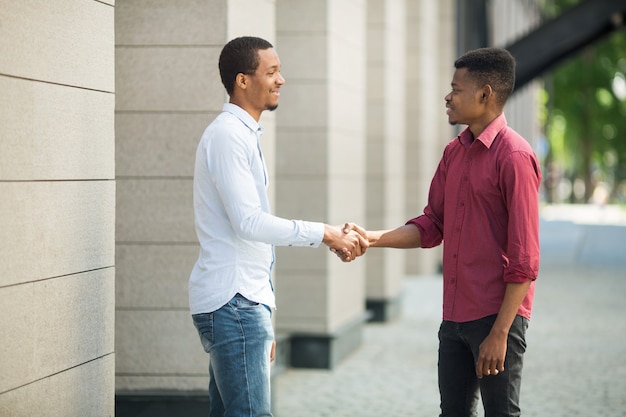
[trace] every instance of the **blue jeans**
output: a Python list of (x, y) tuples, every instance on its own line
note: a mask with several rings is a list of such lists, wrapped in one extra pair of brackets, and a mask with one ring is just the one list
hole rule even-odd
[(519, 400), (523, 362), (523, 355), (526, 349), (525, 333), (528, 326), (528, 319), (517, 315), (509, 332), (504, 366), (505, 370), (497, 375), (485, 376), (481, 379), (477, 378), (475, 368), (479, 353), (479, 346), (489, 333), (496, 319), (494, 315), (474, 321), (462, 323), (443, 321), (439, 330), (439, 357), (438, 368), (441, 403), (441, 417), (472, 417), (478, 415), (476, 410), (479, 391), (482, 399), (486, 417), (507, 417), (520, 416)]
[(271, 417), (270, 370), (270, 353), (274, 335), (269, 308), (237, 294), (225, 305), (214, 312), (192, 315), (193, 321), (198, 332), (205, 351), (210, 354), (209, 381), (210, 417)]

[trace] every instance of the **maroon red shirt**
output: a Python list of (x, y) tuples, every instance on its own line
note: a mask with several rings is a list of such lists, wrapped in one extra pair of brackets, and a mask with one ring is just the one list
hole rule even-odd
[(474, 140), (468, 128), (447, 145), (431, 184), (427, 205), (422, 215), (407, 222), (414, 224), (420, 229), (422, 248), (434, 247), (444, 242), (443, 255), (443, 319), (458, 322), (470, 321), (498, 313), (502, 303), (506, 284), (533, 281), (518, 311), (519, 315), (530, 318), (534, 293), (534, 281), (538, 274), (540, 256), (539, 239), (539, 209), (538, 192), (541, 180), (541, 173), (538, 161), (530, 145), (516, 132), (508, 127), (505, 116), (501, 114)]

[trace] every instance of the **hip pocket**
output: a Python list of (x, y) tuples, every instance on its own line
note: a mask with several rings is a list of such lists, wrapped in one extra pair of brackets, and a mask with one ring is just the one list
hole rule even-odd
[(198, 332), (202, 344), (205, 352), (209, 353), (212, 346), (214, 342), (214, 332), (213, 319), (214, 313), (203, 313), (192, 315), (193, 322)]

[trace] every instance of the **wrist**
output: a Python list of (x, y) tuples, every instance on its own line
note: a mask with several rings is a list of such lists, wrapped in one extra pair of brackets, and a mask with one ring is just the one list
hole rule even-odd
[(366, 231), (366, 238), (368, 242), (370, 247), (377, 247), (377, 243), (380, 239), (381, 235), (381, 231)]
[(323, 235), (322, 242), (327, 245), (334, 240), (335, 240), (337, 232), (334, 227), (326, 224), (324, 226), (324, 231)]
[(490, 332), (491, 335), (495, 337), (502, 338), (507, 338), (509, 333), (510, 327), (506, 327), (499, 325), (498, 325), (497, 321), (493, 326)]

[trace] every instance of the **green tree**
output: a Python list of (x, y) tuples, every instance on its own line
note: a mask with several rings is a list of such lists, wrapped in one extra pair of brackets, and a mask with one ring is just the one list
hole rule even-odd
[[(547, 163), (559, 164), (570, 179), (581, 179), (585, 185), (582, 200), (588, 202), (599, 181), (610, 185), (610, 197), (613, 201), (625, 199), (624, 191), (626, 180), (626, 31), (622, 29), (587, 47), (550, 72), (545, 78), (549, 97), (547, 101), (548, 113), (545, 129), (550, 149)], [(556, 12), (570, 6), (574, 1), (561, 0), (552, 3), (550, 7)]]

